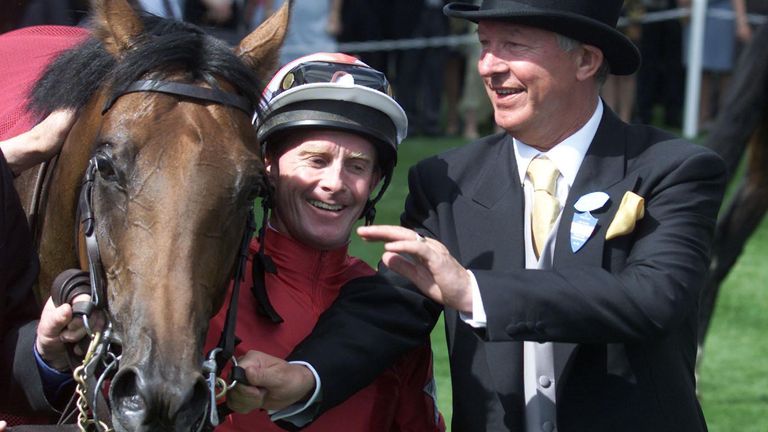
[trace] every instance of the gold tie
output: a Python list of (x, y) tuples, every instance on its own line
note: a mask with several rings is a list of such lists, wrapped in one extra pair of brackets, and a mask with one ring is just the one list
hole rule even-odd
[(539, 157), (531, 161), (527, 170), (527, 174), (532, 182), (534, 191), (533, 198), (533, 208), (531, 222), (534, 249), (537, 259), (543, 249), (553, 225), (559, 214), (560, 210), (560, 204), (555, 195), (556, 181), (560, 174), (554, 163), (545, 157)]

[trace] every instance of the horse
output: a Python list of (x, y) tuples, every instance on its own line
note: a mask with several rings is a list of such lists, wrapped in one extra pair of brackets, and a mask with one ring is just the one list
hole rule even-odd
[(35, 169), (17, 178), (16, 187), (30, 213), (40, 258), (38, 296), (43, 300), (57, 275), (70, 268), (89, 269), (95, 304), (104, 306), (113, 345), (119, 345), (119, 364), (109, 386), (112, 425), (116, 431), (180, 431), (201, 430), (211, 410), (211, 387), (202, 372), (206, 357), (202, 352), (209, 320), (221, 307), (239, 256), (254, 198), (265, 186), (260, 151), (252, 123), (263, 82), (276, 66), (288, 23), (290, 1), (233, 48), (189, 24), (140, 15), (124, 0), (97, 0), (93, 7), (90, 38), (55, 59), (31, 91), (30, 108), (41, 116), (59, 108), (76, 108), (78, 117), (50, 171), (48, 191), (35, 203)]
[(744, 155), (748, 155), (745, 173), (734, 192), (730, 201), (721, 212), (715, 231), (711, 253), (710, 268), (702, 290), (698, 332), (698, 348), (701, 357), (721, 285), (738, 259), (751, 235), (757, 229), (768, 209), (768, 120), (768, 104), (765, 99), (768, 94), (768, 25), (762, 25), (755, 33), (753, 39), (745, 48), (735, 66), (726, 97), (713, 126), (703, 145), (717, 152), (724, 160), (728, 169), (729, 180), (733, 180)]

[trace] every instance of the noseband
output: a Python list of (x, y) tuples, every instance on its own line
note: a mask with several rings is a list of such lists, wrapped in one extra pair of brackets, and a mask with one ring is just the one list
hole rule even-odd
[[(96, 175), (99, 170), (99, 159), (95, 157), (89, 160), (81, 188), (78, 205), (80, 227), (76, 234), (78, 239), (84, 238), (89, 273), (87, 278), (79, 271), (79, 275), (65, 274), (54, 283), (56, 303), (70, 302), (79, 294), (90, 294), (91, 302), (72, 305), (75, 314), (82, 316), (91, 341), (85, 358), (80, 366), (73, 368), (78, 390), (79, 428), (84, 431), (91, 425), (101, 432), (111, 431), (109, 409), (101, 391), (104, 380), (111, 378), (118, 369), (120, 356), (113, 353), (112, 346), (122, 344), (112, 332), (112, 320), (107, 303), (105, 277), (95, 232), (95, 218), (93, 210), (93, 191)], [(205, 420), (199, 423), (197, 430), (211, 430), (220, 423), (220, 411), (224, 414), (229, 413), (225, 405), (217, 407), (216, 401), (239, 381), (244, 382), (244, 371), (234, 362), (235, 326), (240, 285), (244, 278), (249, 244), (255, 230), (251, 201), (243, 236), (240, 243), (234, 277), (233, 290), (228, 309), (224, 328), (217, 347), (211, 351), (201, 366), (201, 371), (208, 385), (209, 398)], [(245, 112), (250, 117), (255, 110), (248, 98), (227, 92), (217, 87), (210, 88), (170, 81), (154, 80), (139, 80), (113, 95), (105, 104), (102, 115), (109, 111), (119, 97), (125, 94), (136, 92), (156, 92), (178, 97), (230, 106)], [(93, 310), (102, 310), (107, 321), (105, 329), (99, 332), (92, 331), (88, 318)], [(231, 359), (234, 364), (229, 384), (217, 376)], [(87, 419), (87, 412), (90, 408), (92, 419)]]

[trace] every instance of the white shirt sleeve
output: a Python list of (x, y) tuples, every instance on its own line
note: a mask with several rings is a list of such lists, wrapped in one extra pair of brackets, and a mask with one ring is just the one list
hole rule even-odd
[(292, 405), (280, 410), (269, 410), (268, 413), (272, 421), (284, 420), (298, 427), (304, 426), (314, 420), (317, 414), (317, 405), (321, 400), (321, 383), (319, 375), (312, 365), (306, 362), (300, 361), (294, 361), (289, 364), (299, 364), (308, 368), (312, 373), (314, 377), (316, 385), (315, 390), (310, 398), (305, 402), (300, 402)]
[(459, 312), (459, 315), (462, 321), (475, 328), (485, 328), (487, 325), (487, 318), (484, 307), (478, 284), (474, 275), (470, 270), (466, 270), (470, 277), (470, 288), (472, 292), (472, 313), (468, 314), (463, 312)]

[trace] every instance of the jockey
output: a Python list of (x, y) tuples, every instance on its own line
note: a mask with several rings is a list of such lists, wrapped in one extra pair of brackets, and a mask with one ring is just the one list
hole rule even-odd
[[(375, 216), (375, 206), (389, 184), (397, 158), (397, 148), (407, 133), (407, 119), (402, 109), (393, 99), (386, 76), (353, 57), (341, 54), (317, 53), (290, 62), (278, 71), (264, 91), (262, 113), (255, 120), (268, 177), (274, 192), (265, 204), (272, 212), (258, 239), (252, 240), (245, 286), (250, 287), (239, 294), (236, 334), (243, 340), (236, 348), (239, 364), (248, 374), (256, 372), (261, 359), (271, 356), (283, 358), (309, 333), (322, 312), (334, 301), (342, 285), (350, 279), (373, 275), (375, 270), (359, 259), (349, 256), (348, 248), (351, 231), (359, 218), (370, 224)], [(307, 426), (307, 431), (443, 431), (445, 426), (435, 402), (431, 349), (426, 340), (424, 345), (410, 352), (356, 395)], [(236, 412), (228, 417), (220, 427), (223, 431), (282, 430), (273, 422), (283, 417), (279, 414), (271, 418), (267, 412), (253, 409), (252, 396), (258, 389), (239, 382), (227, 395), (227, 404)], [(226, 310), (222, 310), (211, 322), (207, 346), (214, 346), (224, 327)]]

